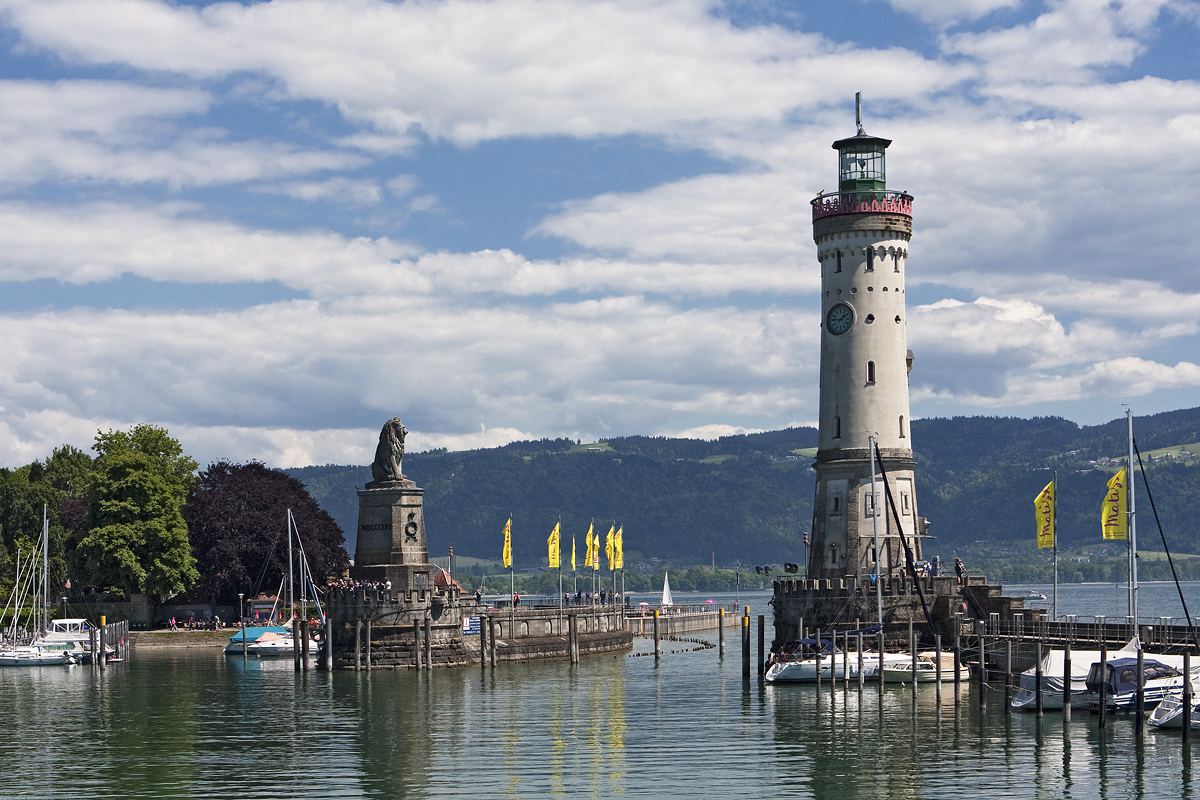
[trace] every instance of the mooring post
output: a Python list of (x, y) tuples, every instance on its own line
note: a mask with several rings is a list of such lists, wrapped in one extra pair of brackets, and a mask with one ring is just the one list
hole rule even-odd
[(765, 615), (758, 615), (757, 619), (758, 629), (757, 669), (760, 677), (765, 674)]
[(916, 702), (917, 693), (918, 667), (917, 650), (913, 622), (910, 618), (909, 623), (909, 642), (911, 669), (911, 693), (913, 702)]
[(954, 618), (955, 627), (953, 644), (954, 656), (954, 697), (956, 705), (958, 704), (961, 685), (961, 654), (960, 625), (959, 618), (956, 614)]
[(571, 663), (579, 664), (580, 659), (579, 634), (579, 619), (578, 614), (572, 614), (569, 621), (570, 641), (570, 657)]
[(718, 656), (723, 657), (725, 650), (725, 638), (724, 634), (725, 618), (725, 610), (723, 607), (718, 609)]
[(1012, 679), (1012, 638), (1010, 634), (1005, 641), (1006, 645), (1005, 658), (1005, 678), (1004, 713), (1009, 715), (1012, 711), (1011, 699)]
[(880, 631), (878, 637), (878, 667), (877, 671), (878, 689), (878, 695), (881, 702), (880, 707), (881, 713), (883, 709), (882, 702), (884, 695), (885, 682), (884, 671), (884, 659), (885, 635), (881, 624)]
[(323, 637), (323, 643), (322, 654), (326, 671), (332, 672), (334, 661), (333, 610), (331, 609), (326, 615), (322, 633)]
[(481, 669), (486, 671), (487, 663), (487, 634), (490, 628), (490, 617), (484, 615), (480, 615), (480, 640), (479, 638), (480, 653)]
[(309, 625), (308, 620), (302, 620), (300, 624), (301, 630), (301, 661), (302, 669), (307, 669), (307, 662), (310, 654), (309, 639)]
[(1102, 730), (1106, 727), (1107, 705), (1107, 638), (1101, 641), (1100, 654), (1100, 680), (1098, 698), (1099, 706), (1098, 715), (1099, 713), (1098, 726)]
[(1183, 693), (1184, 713), (1182, 735), (1185, 752), (1190, 754), (1190, 739), (1193, 699), (1191, 681), (1191, 652), (1190, 647), (1184, 651), (1184, 679)]
[[(1135, 735), (1139, 737), (1143, 736), (1145, 719), (1144, 714), (1145, 708), (1144, 677), (1144, 652), (1139, 638), (1139, 644), (1137, 652), (1137, 681), (1135, 715)], [(1190, 682), (1191, 676), (1186, 675), (1185, 680)]]
[(105, 634), (106, 622), (106, 615), (100, 615), (99, 638), (99, 647), (98, 651), (100, 659), (99, 664), (99, 669), (103, 672), (106, 668), (106, 638)]
[(844, 696), (848, 694), (849, 690), (849, 662), (850, 644), (849, 631), (843, 632), (843, 671), (842, 675), (843, 691)]
[(371, 671), (372, 667), (372, 618), (367, 618), (365, 628), (365, 667), (366, 671)]
[(986, 650), (984, 622), (981, 620), (977, 620), (976, 629), (978, 640), (979, 670), (979, 696), (978, 701), (980, 709), (986, 709)]
[(1065, 641), (1064, 654), (1063, 691), (1062, 689), (1063, 701), (1063, 722), (1069, 722), (1071, 718), (1071, 696), (1072, 688), (1071, 684), (1072, 680), (1071, 659), (1071, 642), (1069, 638)]
[(418, 671), (422, 670), (421, 643), (420, 620), (414, 618), (412, 623), (413, 629), (413, 647), (414, 669)]
[(661, 653), (660, 644), (660, 634), (659, 611), (660, 610), (656, 609), (653, 612), (653, 627), (654, 649), (654, 657), (657, 662), (660, 658)]
[(942, 669), (941, 653), (942, 655), (941, 638), (941, 633), (935, 634), (935, 684), (936, 688), (935, 693), (935, 700), (938, 708), (940, 711), (941, 697)]
[(1042, 654), (1042, 643), (1039, 639), (1036, 646), (1035, 685), (1035, 697), (1036, 717), (1040, 719), (1044, 714), (1044, 698)]
[(432, 669), (433, 665), (432, 642), (432, 634), (431, 617), (426, 616), (424, 623), (424, 660), (426, 669)]
[(497, 663), (498, 651), (497, 633), (498, 629), (502, 634), (502, 623), (498, 621), (492, 623), (492, 626), (490, 630), (489, 641), (490, 667), (495, 667)]
[(858, 674), (858, 692), (861, 698), (864, 688), (864, 661), (863, 657), (864, 637), (861, 629), (857, 632), (856, 641), (857, 664)]
[(818, 627), (815, 631), (816, 651), (816, 683), (819, 690), (821, 682), (823, 649), (820, 630)]
[(356, 618), (355, 623), (354, 652), (354, 668), (356, 672), (362, 669), (361, 661), (361, 644), (362, 622), (361, 618)]
[(749, 608), (748, 605), (742, 618), (742, 676), (747, 680), (750, 676), (751, 665), (750, 642), (750, 621)]

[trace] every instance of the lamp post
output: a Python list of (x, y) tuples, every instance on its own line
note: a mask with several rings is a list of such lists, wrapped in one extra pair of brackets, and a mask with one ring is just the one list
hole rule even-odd
[(245, 663), (247, 656), (247, 646), (245, 624), (245, 616), (243, 608), (243, 603), (244, 593), (239, 593), (239, 617), (241, 630), (242, 648), (243, 661)]
[(61, 599), (62, 599), (63, 609), (62, 618), (65, 619), (67, 615), (67, 598), (64, 594)]

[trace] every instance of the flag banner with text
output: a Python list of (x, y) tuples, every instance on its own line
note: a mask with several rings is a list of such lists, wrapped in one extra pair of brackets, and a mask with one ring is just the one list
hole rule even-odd
[(571, 553), (571, 568), (572, 572), (576, 572), (576, 540), (574, 536), (572, 536)]
[(549, 558), (549, 568), (560, 568), (560, 523), (557, 522), (547, 541)]
[(615, 536), (615, 525), (610, 528), (606, 538), (605, 551), (609, 571), (615, 570), (615, 546), (614, 542)]
[(1127, 538), (1127, 531), (1128, 521), (1126, 511), (1127, 507), (1127, 495), (1126, 470), (1123, 468), (1110, 479), (1107, 484), (1108, 490), (1103, 503), (1101, 518), (1103, 534), (1103, 538), (1107, 540), (1122, 540)]
[(1055, 547), (1055, 484), (1052, 480), (1039, 494), (1035, 499), (1035, 514), (1037, 529), (1037, 543), (1039, 549)]
[(623, 526), (617, 530), (615, 537), (615, 569), (623, 569)]
[(504, 529), (504, 541), (502, 558), (504, 567), (509, 569), (512, 565), (511, 546), (511, 517), (506, 523)]
[(594, 524), (590, 526), (585, 538), (586, 550), (584, 567), (589, 568), (592, 566), (593, 554), (593, 536)]

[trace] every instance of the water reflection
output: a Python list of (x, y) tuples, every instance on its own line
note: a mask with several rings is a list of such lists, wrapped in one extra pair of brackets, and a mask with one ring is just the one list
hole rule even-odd
[(544, 795), (735, 797), (749, 794), (809, 798), (882, 797), (1193, 797), (1191, 754), (1184, 751), (1178, 732), (1147, 733), (1139, 745), (1129, 716), (1114, 717), (1103, 735), (1086, 712), (1067, 725), (1057, 713), (1003, 715), (999, 692), (981, 714), (973, 689), (963, 685), (956, 704), (952, 684), (944, 685), (940, 703), (932, 687), (920, 686), (914, 703), (910, 687), (888, 687), (881, 700), (875, 687), (766, 686), (741, 680), (739, 658), (719, 660), (714, 651), (667, 654), (656, 667), (652, 658), (593, 658), (575, 666), (562, 662), (429, 672), (293, 673), (290, 662), (247, 662), (195, 653), (143, 655), (101, 674), (86, 667), (0, 671), (0, 716), (13, 735), (0, 738), (0, 795), (7, 797), (404, 797), (538, 798)]

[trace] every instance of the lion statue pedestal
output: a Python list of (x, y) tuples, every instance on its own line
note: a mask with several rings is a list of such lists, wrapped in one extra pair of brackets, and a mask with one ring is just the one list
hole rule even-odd
[(391, 580), (394, 592), (402, 594), (411, 591), (432, 590), (435, 567), (429, 563), (423, 511), (423, 490), (402, 474), (401, 468), (406, 430), (397, 417), (383, 425), (372, 469), (373, 480), (358, 492), (360, 504), (354, 566), (351, 570), (351, 578), (382, 583)]

